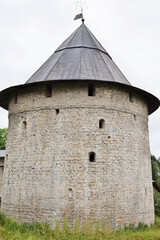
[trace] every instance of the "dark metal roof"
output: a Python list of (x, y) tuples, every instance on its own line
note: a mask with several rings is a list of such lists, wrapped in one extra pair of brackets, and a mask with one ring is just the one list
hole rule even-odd
[(125, 88), (130, 91), (136, 92), (143, 96), (146, 100), (148, 107), (148, 111), (150, 115), (153, 112), (159, 107), (160, 103), (158, 98), (149, 93), (138, 88), (132, 86), (115, 64), (112, 59), (106, 51), (97, 40), (83, 22), (82, 25), (65, 41), (60, 46), (54, 53), (31, 77), (25, 84), (11, 87), (4, 90), (0, 92), (0, 106), (8, 110), (8, 106), (10, 95), (14, 92), (16, 92), (21, 89), (28, 88), (32, 86), (37, 85), (57, 82), (61, 83), (67, 81), (96, 81), (119, 86), (123, 86)]
[(63, 80), (69, 80), (73, 79), (84, 80), (88, 79), (93, 80), (97, 80), (117, 82), (130, 85), (128, 81), (115, 64), (109, 55), (106, 51), (97, 40), (83, 22), (80, 27), (66, 40), (62, 44), (54, 53), (31, 77), (25, 84), (36, 82), (48, 81)]

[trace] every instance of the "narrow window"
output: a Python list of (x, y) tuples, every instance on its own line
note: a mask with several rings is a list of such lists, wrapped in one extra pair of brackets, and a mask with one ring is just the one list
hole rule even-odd
[(58, 116), (59, 112), (59, 109), (56, 109), (56, 113)]
[(69, 192), (69, 197), (72, 197), (72, 189), (70, 187)]
[(48, 98), (52, 97), (52, 85), (46, 85), (45, 96)]
[(133, 93), (131, 92), (129, 92), (129, 101), (132, 102), (133, 102)]
[(27, 125), (26, 121), (23, 121), (22, 124), (22, 129), (25, 130), (26, 130), (27, 126)]
[(89, 161), (91, 162), (95, 162), (95, 153), (94, 152), (90, 152), (89, 155)]
[(88, 84), (88, 96), (95, 96), (95, 85), (93, 84)]
[(17, 104), (18, 100), (17, 99), (17, 93), (15, 93), (13, 98), (14, 104)]
[(100, 121), (99, 119), (99, 127), (100, 129), (104, 128), (105, 122), (102, 118)]

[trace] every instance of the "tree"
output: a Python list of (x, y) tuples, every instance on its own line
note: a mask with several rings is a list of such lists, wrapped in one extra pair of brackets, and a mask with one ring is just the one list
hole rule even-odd
[[(152, 177), (155, 182), (156, 186), (156, 189), (159, 189), (160, 187), (160, 158), (157, 159), (154, 155), (151, 156), (152, 170)], [(160, 216), (160, 193), (154, 189), (154, 200), (155, 214), (158, 216)]]
[(7, 130), (5, 127), (4, 129), (0, 129), (0, 150), (5, 150), (6, 146), (7, 136)]
[(159, 175), (159, 169), (157, 161), (158, 163), (158, 161), (154, 155), (151, 155), (152, 170), (152, 178), (158, 185)]

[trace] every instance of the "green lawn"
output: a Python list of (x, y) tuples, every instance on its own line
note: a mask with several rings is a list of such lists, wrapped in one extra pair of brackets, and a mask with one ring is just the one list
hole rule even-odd
[(106, 231), (104, 225), (97, 224), (94, 230), (93, 230), (91, 225), (87, 224), (81, 228), (78, 223), (76, 223), (74, 229), (71, 230), (66, 221), (61, 229), (58, 223), (55, 229), (53, 230), (45, 224), (39, 225), (41, 224), (26, 225), (28, 224), (18, 224), (14, 221), (6, 217), (2, 214), (0, 214), (0, 239), (11, 240), (50, 240), (54, 239), (61, 240), (99, 240), (97, 239), (104, 240), (118, 240), (116, 239), (125, 240), (142, 240), (146, 239), (151, 240), (160, 240), (160, 219), (156, 217), (156, 222), (152, 227), (147, 227), (142, 224), (140, 224), (138, 228), (129, 227), (125, 229), (122, 229), (118, 231)]

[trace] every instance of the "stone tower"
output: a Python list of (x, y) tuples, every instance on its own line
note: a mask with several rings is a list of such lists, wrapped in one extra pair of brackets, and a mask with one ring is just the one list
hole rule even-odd
[(36, 221), (41, 222), (50, 222), (54, 228), (56, 219), (62, 222), (66, 216), (72, 226), (75, 219), (79, 219), (80, 222), (102, 220), (112, 227), (116, 228), (125, 224), (142, 222), (146, 224), (154, 223), (154, 209), (148, 128), (148, 115), (155, 111), (159, 106), (159, 100), (151, 94), (132, 86), (114, 63), (109, 55), (89, 30), (83, 22), (80, 27), (68, 38), (25, 84), (6, 89), (0, 93), (0, 105), (4, 108), (9, 110), (9, 124), (5, 166), (3, 182), (2, 209), (8, 216), (14, 217), (21, 221), (30, 222)]

